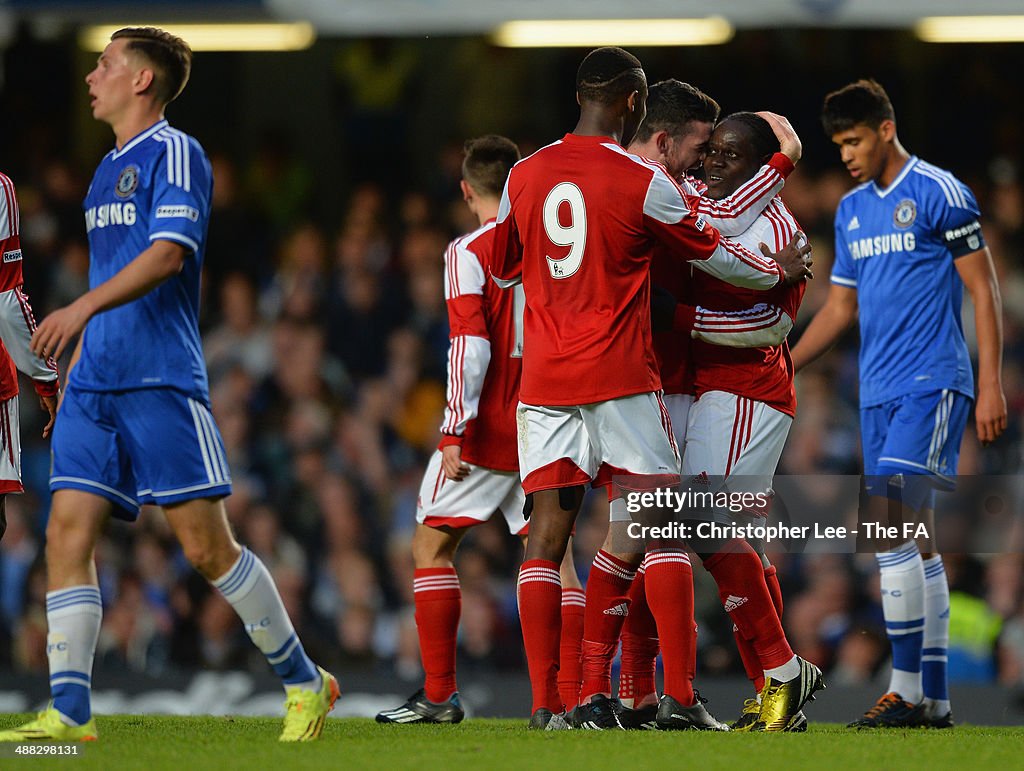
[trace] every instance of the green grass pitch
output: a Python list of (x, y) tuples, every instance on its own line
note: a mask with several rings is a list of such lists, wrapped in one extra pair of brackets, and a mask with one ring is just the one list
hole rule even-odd
[[(281, 771), (296, 769), (539, 769), (543, 771), (652, 768), (746, 769), (813, 769), (946, 768), (1003, 769), (1020, 767), (1024, 728), (991, 728), (959, 726), (951, 731), (891, 730), (880, 732), (857, 732), (829, 724), (813, 724), (808, 734), (734, 735), (691, 732), (528, 732), (525, 720), (472, 719), (458, 726), (380, 726), (367, 719), (330, 719), (320, 742), (287, 746), (276, 742), (280, 721), (270, 718), (131, 716), (103, 716), (97, 719), (100, 741), (83, 745), (79, 757), (13, 759), (6, 747), (0, 755), (0, 768), (131, 769), (189, 771), (243, 769)], [(2, 715), (0, 729), (21, 723), (28, 715)]]

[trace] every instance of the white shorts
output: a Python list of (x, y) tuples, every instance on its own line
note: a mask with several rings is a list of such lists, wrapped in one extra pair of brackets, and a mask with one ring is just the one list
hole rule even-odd
[(17, 395), (0, 404), (0, 494), (13, 493), (22, 493), (24, 489), (21, 479), (21, 462), (19, 403), (19, 399)]
[(709, 477), (728, 478), (727, 487), (732, 492), (771, 493), (773, 478), (792, 423), (791, 417), (762, 403), (721, 391), (711, 391), (700, 396), (690, 409), (682, 467), (684, 481), (705, 474)]
[(662, 398), (665, 406), (669, 414), (677, 447), (682, 451), (685, 445), (688, 428), (688, 420), (689, 412), (694, 402), (694, 396), (687, 394), (665, 394)]
[(610, 485), (614, 476), (638, 475), (651, 478), (644, 481), (643, 486), (673, 484), (678, 480), (679, 456), (671, 425), (671, 420), (659, 393), (649, 392), (581, 406), (544, 407), (520, 403), (517, 410), (519, 457), (524, 490), (528, 493), (590, 483), (596, 486)]
[(486, 522), (498, 509), (502, 512), (512, 535), (523, 533), (528, 527), (523, 515), (525, 497), (518, 472), (498, 471), (465, 463), (471, 470), (468, 476), (460, 481), (449, 480), (444, 474), (441, 451), (437, 449), (432, 456), (425, 471), (417, 504), (416, 519), (418, 523), (433, 527), (445, 526), (458, 529), (470, 527)]

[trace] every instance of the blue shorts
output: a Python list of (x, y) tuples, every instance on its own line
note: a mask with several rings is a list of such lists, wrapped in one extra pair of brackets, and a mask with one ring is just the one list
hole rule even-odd
[(169, 387), (115, 392), (90, 392), (70, 386), (65, 392), (53, 432), (50, 490), (76, 489), (102, 496), (115, 504), (114, 516), (134, 521), (142, 504), (167, 505), (198, 498), (218, 498), (231, 494), (231, 480), (222, 440), (209, 408), (205, 404)]
[[(928, 489), (954, 490), (961, 441), (966, 427), (972, 400), (964, 394), (948, 390), (907, 395), (883, 404), (861, 409), (861, 430), (864, 460), (865, 483), (869, 494), (894, 497), (895, 488), (902, 487), (903, 480), (915, 477), (928, 482)], [(890, 485), (884, 480), (893, 476), (900, 477), (899, 484)], [(912, 494), (911, 498), (919, 498), (917, 508), (930, 502)], [(891, 491), (882, 490), (883, 485)]]

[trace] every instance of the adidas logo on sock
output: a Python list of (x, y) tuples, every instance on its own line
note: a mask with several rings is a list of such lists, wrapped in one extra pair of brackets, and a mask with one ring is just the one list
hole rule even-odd
[(740, 597), (733, 595), (729, 595), (724, 605), (725, 612), (731, 612), (749, 601), (747, 597)]
[(606, 615), (612, 615), (627, 616), (629, 607), (628, 603), (624, 602), (602, 611)]

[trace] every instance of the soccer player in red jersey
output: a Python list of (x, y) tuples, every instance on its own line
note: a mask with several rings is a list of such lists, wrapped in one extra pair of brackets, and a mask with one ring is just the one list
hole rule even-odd
[[(695, 402), (689, 412), (682, 471), (685, 479), (709, 479), (713, 487), (721, 484), (732, 493), (772, 494), (772, 481), (795, 411), (794, 368), (784, 334), (781, 340), (764, 339), (762, 346), (732, 346), (697, 340), (693, 343)], [(779, 691), (806, 665), (791, 653), (781, 627), (782, 595), (773, 565), (743, 541), (704, 561), (709, 571), (730, 574), (756, 567), (763, 576), (756, 594), (770, 596), (771, 603), (756, 602), (753, 593), (757, 580), (735, 593), (719, 583), (723, 604), (734, 620), (734, 631), (745, 668), (759, 696), (748, 701), (733, 730), (806, 730), (806, 719), (800, 709), (807, 698)], [(710, 199), (725, 198), (747, 181), (780, 146), (767, 119), (750, 112), (730, 115), (717, 126), (710, 140), (704, 166)], [(702, 274), (695, 277), (693, 292), (709, 305), (728, 311), (743, 311), (758, 301), (767, 301), (780, 310), (789, 322), (780, 329), (791, 327), (804, 293), (804, 283), (777, 287), (767, 293), (750, 292)], [(741, 244), (787, 244), (800, 228), (780, 197), (775, 197), (749, 229), (736, 237)], [(752, 635), (737, 617), (741, 614), (756, 614), (758, 635)], [(765, 517), (768, 511), (750, 511), (748, 516)], [(820, 680), (820, 673), (813, 669), (812, 686)]]
[[(613, 541), (623, 537), (630, 518), (620, 498), (612, 503), (610, 532), (590, 574), (601, 576), (602, 565), (612, 560), (632, 565), (637, 572), (625, 598), (620, 594), (591, 601), (591, 612), (628, 601), (628, 612), (621, 626), (622, 660), (619, 683), (620, 721), (625, 728), (643, 728), (723, 730), (725, 726), (709, 716), (692, 687), (696, 649), (692, 576), (688, 553), (679, 542), (658, 542), (646, 554), (614, 552)], [(701, 163), (720, 108), (715, 101), (695, 87), (674, 79), (652, 85), (647, 100), (648, 114), (629, 147), (629, 151), (661, 163), (686, 192), (694, 196), (694, 206), (724, 234), (732, 236), (746, 231), (774, 198), (801, 155), (800, 141), (786, 120), (774, 116), (782, 149), (725, 199), (698, 197), (707, 186), (688, 172)], [(687, 417), (694, 393), (690, 338), (733, 346), (757, 345), (766, 340), (778, 342), (792, 326), (792, 321), (777, 307), (762, 302), (741, 311), (714, 311), (692, 303), (692, 272), (661, 250), (655, 253), (651, 268), (655, 321), (654, 346), (677, 446), (685, 445)], [(588, 646), (588, 655), (603, 658), (601, 670), (609, 680), (615, 637), (614, 616), (598, 628), (606, 638)], [(665, 668), (665, 706), (660, 724), (657, 719), (658, 699), (653, 668), (660, 647)], [(658, 608), (657, 627), (650, 608)]]
[(50, 415), (43, 432), (44, 439), (52, 432), (57, 406), (59, 384), (56, 364), (52, 358), (44, 359), (34, 354), (30, 348), (31, 335), (36, 325), (31, 306), (23, 288), (22, 253), (20, 241), (20, 214), (13, 182), (0, 172), (0, 249), (4, 258), (0, 264), (0, 539), (6, 531), (5, 494), (23, 492), (20, 463), (20, 442), (17, 371), (22, 371), (31, 378), (42, 408)]
[[(651, 344), (649, 267), (654, 245), (659, 242), (704, 271), (753, 288), (768, 289), (787, 279), (798, 280), (809, 274), (809, 249), (790, 245), (778, 255), (760, 256), (722, 238), (706, 218), (692, 211), (681, 190), (660, 165), (626, 153), (621, 144), (630, 142), (645, 114), (646, 78), (639, 61), (625, 50), (610, 47), (594, 50), (582, 63), (576, 78), (581, 114), (575, 131), (516, 165), (509, 177), (497, 216), (495, 278), (503, 287), (522, 282), (526, 295), (523, 374), (518, 412), (520, 471), (534, 519), (519, 582), (520, 612), (533, 692), (533, 728), (566, 728), (557, 682), (561, 592), (558, 569), (587, 483), (608, 485), (613, 475), (629, 476), (632, 485), (642, 489), (678, 482), (678, 453), (660, 394), (661, 384)], [(584, 728), (621, 728), (606, 694), (598, 693), (575, 711), (574, 724)], [(612, 562), (621, 579), (629, 576)]]
[[(456, 685), (456, 639), (461, 609), (461, 593), (453, 558), (459, 543), (470, 528), (486, 521), (500, 510), (512, 532), (525, 538), (528, 526), (523, 513), (525, 499), (519, 475), (515, 415), (521, 377), (523, 292), (520, 286), (513, 292), (503, 290), (490, 279), (493, 257), (494, 225), (502, 190), (511, 167), (521, 158), (517, 146), (505, 137), (490, 135), (466, 142), (461, 185), (464, 198), (481, 225), (476, 230), (453, 241), (445, 253), (445, 291), (450, 327), (447, 397), (440, 444), (425, 470), (417, 507), (417, 528), (413, 539), (415, 608), (426, 684), (403, 705), (376, 715), (380, 723), (458, 723), (465, 717)], [(568, 550), (561, 569), (563, 646), (566, 660), (558, 670), (567, 692), (578, 692), (579, 648), (582, 631), (583, 593)]]

